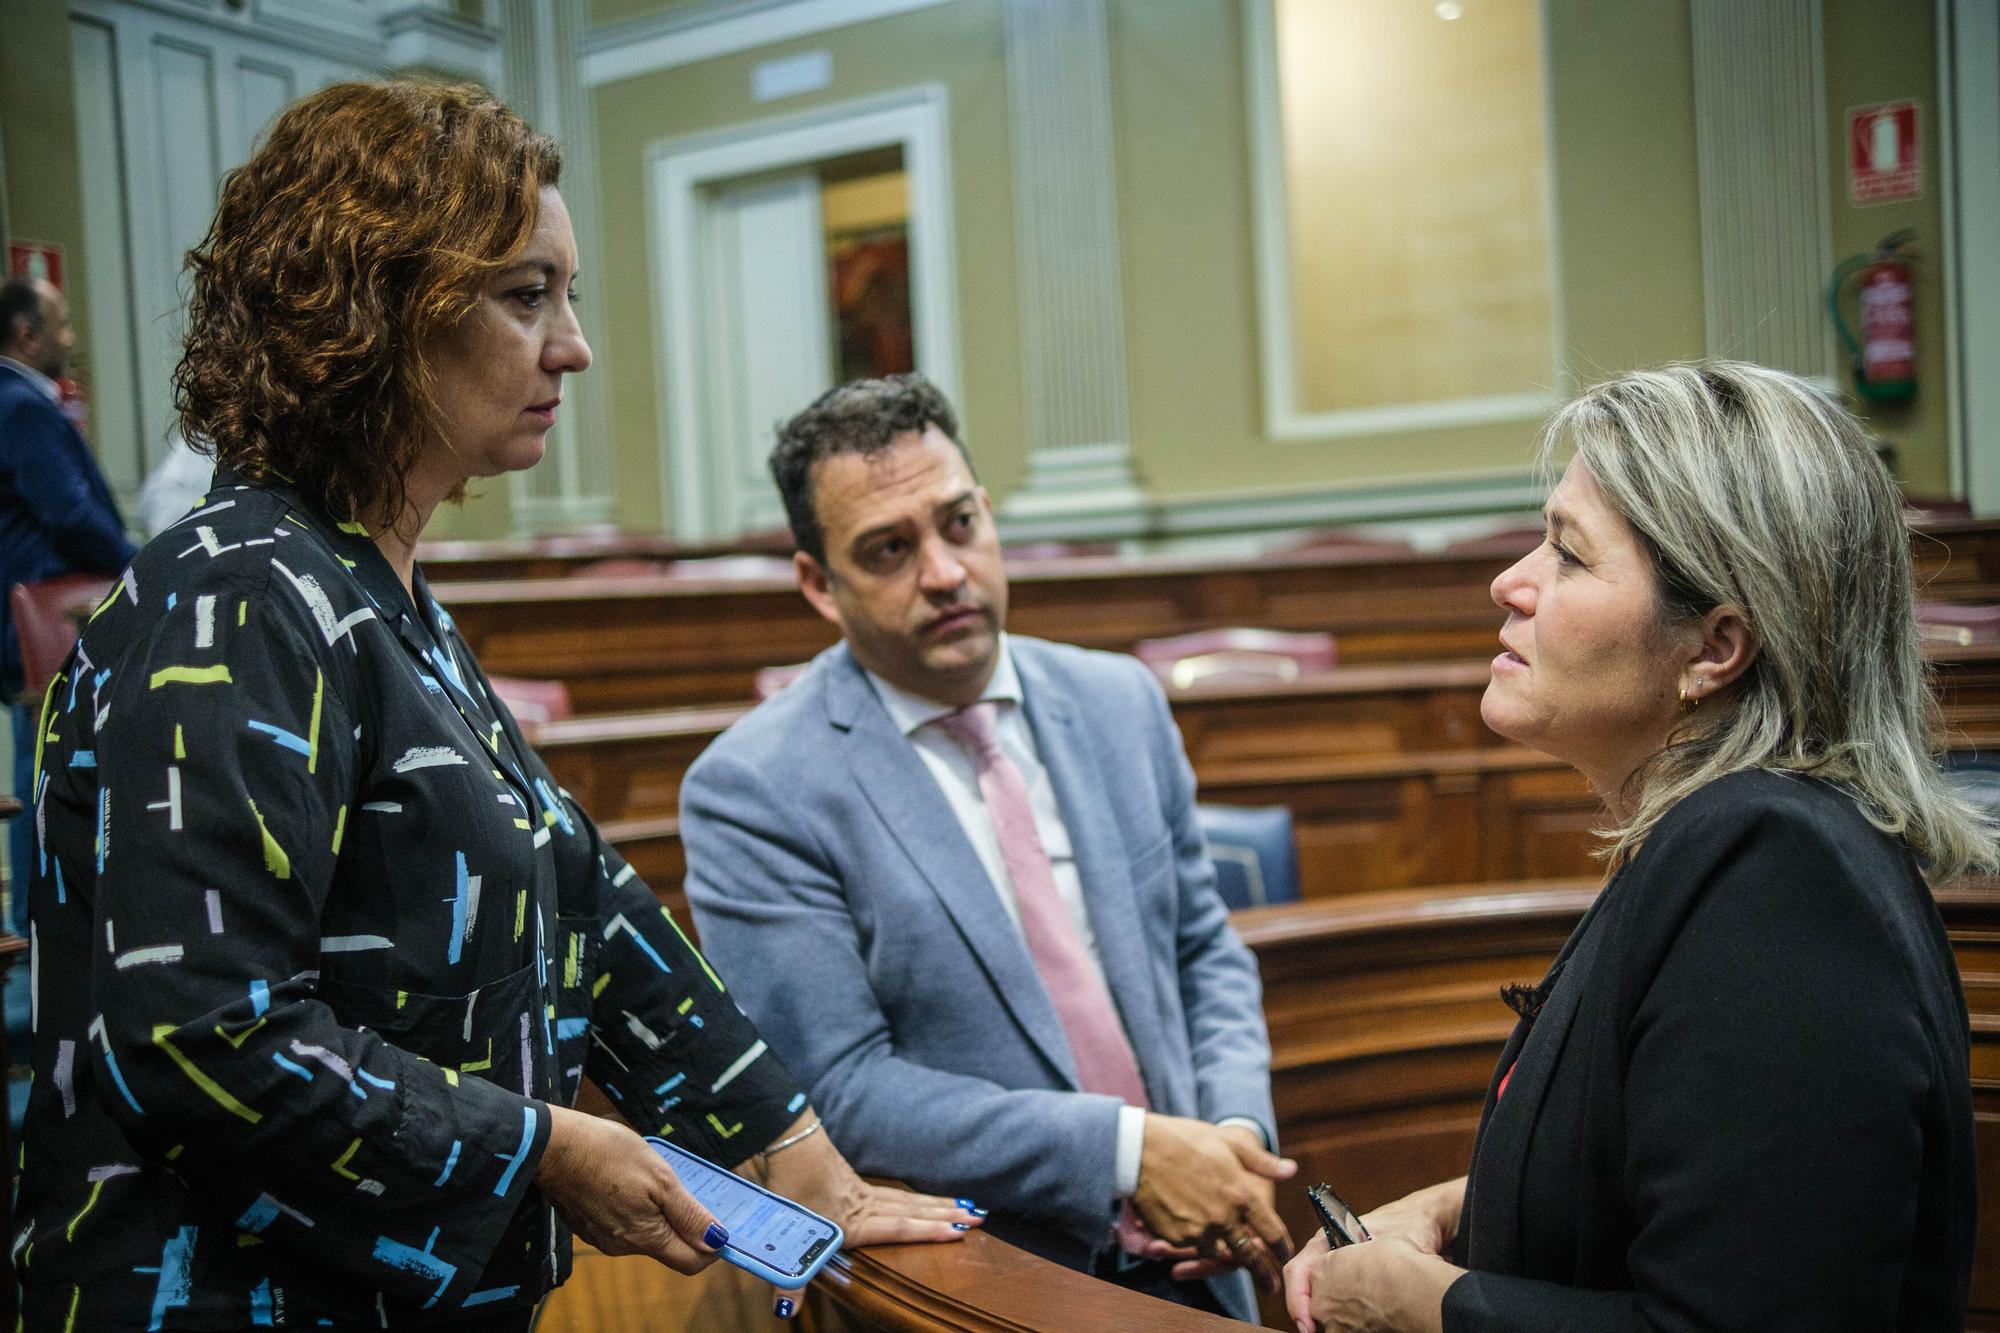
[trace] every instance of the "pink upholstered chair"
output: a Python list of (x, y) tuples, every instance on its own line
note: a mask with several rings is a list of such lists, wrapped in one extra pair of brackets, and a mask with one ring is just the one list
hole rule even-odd
[(544, 723), (570, 718), (574, 714), (566, 685), (562, 681), (488, 676), (492, 688), (525, 730), (530, 730)]
[(1335, 637), (1321, 632), (1291, 633), (1249, 628), (1229, 628), (1194, 632), (1166, 638), (1142, 640), (1135, 645), (1133, 652), (1165, 682), (1176, 689), (1201, 684), (1289, 681), (1307, 673), (1331, 669), (1336, 661)]
[(9, 592), (10, 607), (26, 681), (18, 701), (31, 704), (38, 703), (80, 635), (83, 624), (113, 586), (114, 579), (102, 575), (72, 574), (35, 582), (13, 584)]
[(1914, 608), (1921, 638), (1927, 641), (1965, 646), (2000, 642), (2000, 606), (1993, 605), (1932, 602), (1917, 602)]
[(755, 699), (759, 702), (769, 699), (789, 686), (805, 672), (810, 663), (797, 663), (761, 668), (755, 675), (753, 682), (753, 692)]

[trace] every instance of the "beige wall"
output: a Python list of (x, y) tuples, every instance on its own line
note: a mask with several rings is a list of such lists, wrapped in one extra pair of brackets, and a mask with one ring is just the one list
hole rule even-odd
[(62, 247), (63, 279), (75, 331), (77, 377), (89, 386), (90, 317), (85, 295), (82, 200), (77, 168), (77, 137), (67, 4), (60, 0), (6, 0), (0, 40), (0, 154), (4, 154), (7, 239), (33, 239)]
[[(604, 303), (604, 333), (597, 351), (609, 371), (620, 524), (656, 528), (662, 517), (662, 409), (656, 389), (658, 344), (646, 219), (646, 161), (653, 144), (730, 125), (931, 82), (943, 84), (949, 96), (949, 127), (963, 376), (959, 403), (982, 478), (1000, 494), (1014, 487), (1026, 469), (1014, 292), (1014, 260), (999, 0), (964, 1), (605, 86), (596, 91), (600, 224), (606, 258), (603, 275), (583, 283), (587, 295)], [(760, 107), (749, 96), (750, 70), (763, 60), (810, 48), (830, 51), (836, 76), (827, 91)]]
[[(1114, 110), (1133, 453), (1147, 491), (1166, 499), (1374, 484), (1513, 471), (1527, 455), (1530, 430), (1514, 424), (1357, 439), (1279, 443), (1266, 437), (1262, 421), (1243, 40), (1239, 0), (1110, 0)], [(596, 350), (610, 382), (619, 523), (653, 529), (661, 523), (661, 455), (651, 268), (645, 233), (645, 151), (659, 140), (934, 80), (948, 89), (966, 417), (984, 476), (1002, 496), (1019, 482), (1025, 466), (1000, 0), (960, 0), (937, 7), (596, 89), (603, 264), (582, 285), (603, 316)], [(1704, 350), (1687, 0), (1547, 0), (1560, 314), (1568, 372), (1579, 381)], [(1918, 233), (1920, 393), (1913, 407), (1878, 412), (1873, 425), (1897, 445), (1899, 470), (1913, 491), (1944, 492), (1949, 483), (1945, 414), (1935, 45), (1930, 0), (1825, 0), (1825, 29), (1834, 255), (1857, 253), (1900, 226)], [(7, 0), (8, 36), (0, 45), (0, 122), (11, 232), (63, 244), (84, 367), (89, 348), (66, 5), (60, 0)], [(1857, 208), (1846, 202), (1845, 109), (1908, 96), (1921, 102), (1926, 194), (1913, 203)], [(747, 95), (753, 65), (801, 48), (831, 51), (836, 79), (828, 91), (761, 107)], [(505, 529), (505, 486), (488, 482), (486, 496), (439, 530), (484, 535)], [(593, 21), (607, 23), (688, 8), (692, 0), (591, 0)]]
[[(1238, 0), (1110, 0), (1114, 117), (1133, 451), (1144, 488), (1167, 499), (1430, 480), (1516, 471), (1529, 453), (1533, 428), (1524, 424), (1487, 425), (1316, 441), (1277, 442), (1263, 430), (1242, 17)], [(748, 72), (759, 61), (810, 47), (834, 53), (835, 82), (826, 92), (781, 103), (784, 112), (935, 79), (949, 87), (967, 417), (987, 481), (1003, 495), (1022, 475), (1021, 393), (1014, 317), (1005, 79), (997, 0), (966, 0), (599, 89), (597, 97), (607, 252), (612, 272), (648, 275), (608, 286), (604, 356), (614, 362), (622, 521), (649, 524), (657, 517), (659, 408), (643, 214), (643, 158), (648, 143), (776, 112), (748, 102)], [(1690, 25), (1686, 0), (1547, 0), (1559, 325), (1565, 372), (1574, 386), (1631, 367), (1703, 354), (1704, 342)], [(1850, 208), (1843, 159), (1833, 180), (1835, 254), (1863, 249), (1893, 227), (1914, 226), (1924, 258), (1919, 289), (1923, 395), (1914, 408), (1874, 422), (1898, 447), (1898, 468), (1915, 490), (1946, 489), (1935, 140), (1935, 59), (1928, 0), (1826, 0), (1829, 134), (1839, 152), (1846, 105), (1916, 95), (1924, 104), (1928, 194), (1910, 205)], [(686, 7), (656, 0), (592, 0), (597, 22), (620, 21)]]
[[(1336, 485), (1362, 485), (1518, 470), (1530, 452), (1531, 428), (1509, 423), (1324, 441), (1277, 442), (1263, 433), (1240, 7), (1234, 3), (1156, 6), (1144, 0), (1114, 0), (1117, 120), (1134, 451), (1149, 490), (1167, 498)], [(1621, 367), (1699, 354), (1703, 329), (1686, 0), (1549, 0), (1551, 104), (1560, 315), (1570, 373), (1586, 378)]]

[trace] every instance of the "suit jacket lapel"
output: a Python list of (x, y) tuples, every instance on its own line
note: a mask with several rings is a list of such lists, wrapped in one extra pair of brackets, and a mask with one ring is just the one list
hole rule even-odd
[[(1538, 1122), (1542, 1106), (1592, 972), (1603, 931), (1594, 929), (1610, 886), (1595, 899), (1551, 967), (1561, 971), (1533, 1025), (1520, 1024), (1503, 1054), (1489, 1098), (1489, 1110), (1474, 1149), (1475, 1174), (1483, 1177), (1479, 1189), (1468, 1201), (1469, 1231), (1479, 1251), (1478, 1267), (1492, 1271), (1517, 1271), (1520, 1266), (1520, 1199), (1526, 1154)], [(1492, 1100), (1509, 1067), (1512, 1071), (1504, 1097)]]
[(836, 648), (826, 684), (828, 722), (846, 735), (845, 752), (858, 787), (944, 907), (1000, 997), (1031, 1042), (1072, 1089), (1079, 1087), (1074, 1061), (1059, 1018), (1022, 939), (943, 793), (908, 739), (898, 731), (844, 644)]
[(1162, 1006), (1154, 988), (1153, 971), (1130, 871), (1131, 858), (1102, 793), (1116, 785), (1114, 777), (1102, 768), (1099, 751), (1080, 734), (1072, 702), (1046, 678), (1034, 657), (1015, 639), (1014, 662), (1022, 684), (1024, 707), (1065, 824), (1107, 984), (1134, 1050), (1151, 1099), (1160, 1106), (1162, 1089), (1148, 1068), (1149, 1058), (1168, 1048), (1161, 1027)]

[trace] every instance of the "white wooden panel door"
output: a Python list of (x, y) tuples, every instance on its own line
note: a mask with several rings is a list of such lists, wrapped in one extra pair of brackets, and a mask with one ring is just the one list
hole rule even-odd
[(775, 423), (794, 413), (833, 384), (831, 319), (819, 183), (812, 171), (716, 188), (708, 210), (708, 287), (713, 339), (708, 382), (714, 395), (707, 418), (715, 424), (713, 479), (714, 530), (745, 532), (784, 526), (784, 514), (766, 468)]
[(147, 469), (164, 452), (174, 418), (172, 379), (185, 326), (184, 254), (207, 233), (224, 173), (246, 160), (264, 126), (295, 97), (346, 77), (367, 77), (376, 71), (133, 4), (96, 5), (72, 18), (91, 327), (94, 444), (128, 515)]

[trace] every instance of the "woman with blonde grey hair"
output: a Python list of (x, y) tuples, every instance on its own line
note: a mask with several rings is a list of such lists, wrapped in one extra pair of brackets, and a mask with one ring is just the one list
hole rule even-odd
[(1547, 539), (1492, 584), (1506, 618), (1482, 713), (1494, 731), (1574, 764), (1607, 804), (1610, 878), (1539, 986), (1509, 988), (1520, 1020), (1494, 1072), (1467, 1177), (1411, 1194), (1363, 1218), (1374, 1240), (1332, 1251), (1318, 1238), (1287, 1269), (1287, 1306), (1302, 1330), (1957, 1329), (1964, 1325), (1977, 1208), (1966, 1006), (1931, 887), (1995, 860), (1993, 831), (1945, 786), (1930, 750), (1938, 727), (1916, 634), (1908, 543), (1898, 493), (1856, 421), (1802, 380), (1757, 366), (1718, 362), (1628, 374), (1585, 393), (1560, 413), (1543, 438), (1543, 467), (1574, 451), (1546, 506)]

